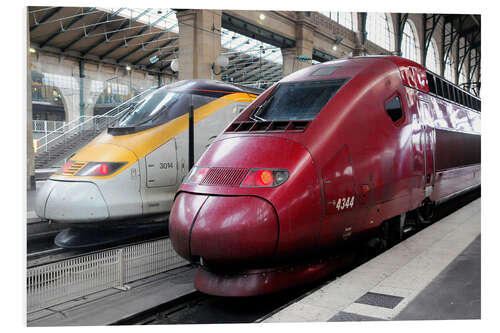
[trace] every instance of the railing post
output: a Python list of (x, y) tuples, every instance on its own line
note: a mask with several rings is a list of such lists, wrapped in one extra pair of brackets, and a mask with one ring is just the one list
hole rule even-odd
[(125, 284), (125, 265), (124, 260), (123, 249), (118, 249), (117, 253), (118, 261), (118, 271), (119, 277), (118, 286), (114, 287), (117, 289), (125, 291), (130, 289), (130, 286), (126, 285)]

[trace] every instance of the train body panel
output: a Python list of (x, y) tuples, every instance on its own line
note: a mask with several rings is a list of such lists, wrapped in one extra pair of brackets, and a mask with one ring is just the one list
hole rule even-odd
[[(170, 210), (176, 190), (188, 171), (188, 129), (190, 104), (194, 109), (194, 156), (196, 160), (227, 124), (245, 107), (256, 98), (255, 91), (213, 81), (201, 80), (191, 80), (160, 88), (140, 101), (119, 120), (118, 127), (108, 129), (75, 154), (68, 163), (58, 173), (51, 176), (37, 196), (37, 214), (42, 217), (64, 223), (92, 223), (102, 221), (121, 220), (150, 214), (165, 213)], [(56, 213), (52, 207), (60, 207), (69, 196), (77, 198), (80, 194), (70, 192), (89, 185), (81, 184), (92, 184), (100, 193), (102, 210), (108, 212), (97, 214), (91, 210), (91, 206), (81, 205), (76, 201), (67, 206), (68, 212), (63, 215)], [(72, 208), (80, 214), (71, 215)], [(147, 113), (148, 117), (143, 117), (141, 113)], [(51, 196), (55, 186), (57, 190)], [(62, 191), (63, 195), (54, 195)]]
[[(394, 217), (415, 211), (480, 184), (480, 114), (471, 108), (478, 103), (463, 92), (442, 83), (442, 91), (446, 88), (448, 101), (436, 94), (428, 81), (435, 78), (417, 63), (397, 57), (362, 57), (320, 64), (295, 72), (267, 90), (224, 131), (203, 155), (179, 189), (177, 197), (200, 196), (207, 200), (217, 196), (219, 206), (226, 206), (236, 221), (244, 206), (237, 208), (229, 205), (229, 198), (255, 196), (267, 200), (276, 211), (279, 227), (278, 244), (275, 253), (261, 256), (261, 268), (273, 262), (277, 265), (307, 257), (324, 254), (350, 238), (366, 235)], [(182, 219), (179, 210), (204, 211), (197, 200), (183, 200), (181, 205), (173, 207), (170, 222), (172, 243), (186, 259), (194, 260), (201, 256), (205, 272), (202, 279), (214, 279), (218, 282), (200, 281), (197, 286), (207, 286), (207, 293), (224, 294), (213, 285), (229, 287), (234, 278), (226, 280), (214, 270), (207, 274), (215, 262), (209, 248), (192, 255), (189, 250), (197, 223), (196, 214), (189, 223)], [(243, 267), (250, 265), (246, 251), (237, 244), (227, 245), (227, 255), (216, 264), (238, 263)], [(257, 222), (246, 215), (240, 219), (241, 231), (233, 222), (232, 229), (235, 235)], [(288, 175), (286, 180), (276, 186), (265, 185), (268, 178), (273, 183), (282, 172)], [(451, 95), (460, 94), (469, 107), (451, 101)], [(208, 232), (203, 235), (207, 243), (217, 240), (218, 231), (214, 227), (211, 240)], [(214, 226), (219, 222), (218, 213), (221, 208), (212, 204)], [(259, 186), (245, 186), (256, 177), (262, 177)], [(255, 238), (265, 234), (255, 228)]]
[[(276, 255), (285, 257), (295, 252), (299, 246), (309, 250), (318, 240), (320, 223), (318, 212), (321, 211), (320, 190), (315, 167), (309, 153), (302, 145), (283, 138), (251, 136), (247, 137), (230, 138), (215, 141), (198, 162), (199, 166), (209, 165), (213, 167), (212, 181), (208, 181), (204, 184), (185, 184), (182, 189), (186, 192), (222, 196), (230, 201), (232, 197), (239, 196), (250, 198), (255, 196), (266, 200), (272, 205), (280, 219), (279, 245), (276, 251)], [(243, 188), (235, 186), (249, 169), (262, 169), (260, 168), (283, 169), (289, 170), (290, 178), (278, 188), (256, 188), (251, 186)], [(285, 188), (289, 196), (283, 196), (279, 195), (281, 188)], [(216, 213), (210, 216), (215, 222), (220, 218)], [(283, 155), (289, 157), (283, 162)], [(210, 154), (216, 150), (219, 154)], [(300, 244), (296, 244), (298, 240), (302, 240)], [(183, 209), (191, 208), (187, 205)]]

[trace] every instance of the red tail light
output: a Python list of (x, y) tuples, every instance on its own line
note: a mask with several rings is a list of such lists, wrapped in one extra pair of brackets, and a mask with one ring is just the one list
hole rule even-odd
[(104, 176), (108, 174), (109, 170), (107, 164), (103, 163), (101, 163), (99, 167), (99, 171), (100, 175), (103, 175)]
[(63, 165), (62, 168), (62, 172), (67, 172), (69, 168), (70, 168), (73, 163), (72, 161), (69, 161)]
[(257, 172), (257, 179), (259, 183), (264, 186), (267, 186), (273, 183), (273, 178), (274, 180), (273, 173), (269, 170), (261, 170)]
[(282, 184), (287, 180), (289, 176), (289, 172), (286, 170), (264, 169), (251, 169), (248, 173), (240, 186), (245, 187), (274, 187), (278, 186)]
[(76, 173), (76, 176), (108, 176), (114, 173), (124, 166), (127, 162), (88, 162), (83, 168)]

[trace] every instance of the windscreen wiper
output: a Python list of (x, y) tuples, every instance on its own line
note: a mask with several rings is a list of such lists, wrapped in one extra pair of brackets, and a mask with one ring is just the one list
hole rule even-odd
[(262, 104), (258, 106), (249, 118), (255, 121), (265, 121), (267, 120), (263, 118), (258, 116), (260, 114), (265, 110), (274, 96), (274, 94), (273, 94), (267, 98)]

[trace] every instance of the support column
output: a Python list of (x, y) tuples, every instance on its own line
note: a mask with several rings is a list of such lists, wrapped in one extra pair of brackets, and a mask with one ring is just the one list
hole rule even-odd
[[(289, 48), (281, 49), (283, 60), (283, 76), (286, 76), (296, 71), (312, 65), (312, 60), (314, 33), (314, 27), (312, 24), (303, 12), (298, 12), (298, 19), (295, 26), (295, 32), (296, 48)], [(308, 61), (299, 61), (299, 57), (307, 57)]]
[(27, 75), (27, 190), (36, 190), (35, 171), (35, 157), (33, 143), (32, 126), (32, 89), (31, 85), (32, 81), (31, 74), (30, 62), (31, 53), (29, 52), (30, 48), (30, 37), (29, 20), (27, 17), (26, 21), (27, 26), (26, 45), (27, 61), (26, 65)]
[(314, 44), (314, 27), (312, 23), (304, 17), (300, 17), (302, 13), (299, 15), (299, 19), (296, 23), (295, 31), (296, 43), (296, 48), (297, 56), (308, 57), (311, 61), (304, 62), (300, 61), (296, 63), (298, 64), (296, 70), (298, 70), (312, 65), (312, 56)]
[(352, 53), (353, 56), (359, 56), (366, 55), (366, 50), (365, 50), (367, 38), (366, 24), (367, 14), (366, 12), (356, 14), (358, 15), (358, 27), (355, 32), (355, 46)]
[(158, 87), (161, 87), (162, 85), (162, 78), (161, 73), (158, 73), (157, 76), (157, 81)]
[(284, 77), (294, 72), (298, 69), (298, 59), (297, 52), (296, 48), (286, 48), (281, 50), (283, 60), (282, 69), (283, 73), (283, 77)]
[[(80, 108), (80, 117), (82, 117), (85, 115), (85, 110), (84, 81), (84, 76), (85, 78), (84, 71), (84, 62), (81, 58), (79, 61), (79, 69), (80, 85), (79, 89), (80, 93), (79, 92), (80, 102), (79, 104)], [(83, 118), (81, 119), (83, 122)]]
[[(221, 38), (220, 34), (221, 28), (221, 20), (222, 12), (219, 10), (184, 10), (177, 12), (177, 17), (179, 25), (179, 52), (178, 56), (179, 66), (179, 80), (195, 78), (206, 79), (220, 79), (219, 75), (214, 74), (211, 68), (220, 52), (221, 48)], [(216, 65), (215, 71), (220, 73), (220, 69)]]

